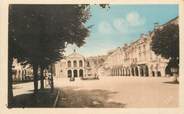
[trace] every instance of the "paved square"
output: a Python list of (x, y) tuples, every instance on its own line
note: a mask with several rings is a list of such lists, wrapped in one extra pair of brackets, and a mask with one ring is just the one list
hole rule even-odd
[(61, 97), (58, 102), (58, 107), (123, 107), (128, 108), (126, 107), (137, 108), (159, 108), (176, 107), (178, 106), (179, 84), (174, 84), (170, 83), (172, 79), (167, 77), (100, 77), (100, 80), (83, 80), (77, 79), (72, 82), (68, 80), (70, 79), (64, 78), (59, 78), (55, 80), (55, 86), (61, 89)]

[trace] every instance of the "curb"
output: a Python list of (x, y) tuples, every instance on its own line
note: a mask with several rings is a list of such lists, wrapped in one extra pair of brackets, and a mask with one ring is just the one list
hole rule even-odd
[(58, 90), (56, 98), (54, 102), (53, 107), (56, 107), (59, 97), (60, 93), (60, 91)]

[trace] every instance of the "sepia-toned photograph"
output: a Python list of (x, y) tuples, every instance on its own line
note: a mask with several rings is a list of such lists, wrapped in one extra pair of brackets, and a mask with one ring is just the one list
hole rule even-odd
[(10, 108), (175, 108), (179, 107), (179, 82), (180, 84), (179, 74), (179, 8), (178, 4), (9, 4), (8, 12), (8, 82), (7, 107)]

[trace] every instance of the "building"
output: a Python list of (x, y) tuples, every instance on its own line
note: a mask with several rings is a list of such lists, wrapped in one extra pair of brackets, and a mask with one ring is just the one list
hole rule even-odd
[(78, 78), (93, 77), (98, 74), (98, 69), (102, 64), (105, 60), (104, 59), (105, 56), (101, 56), (87, 57), (86, 58), (80, 54), (78, 53), (74, 50), (75, 51), (71, 54), (65, 57), (61, 60), (55, 64), (55, 69), (56, 77), (62, 77), (64, 78), (69, 77), (67, 78), (73, 77)]
[(86, 74), (85, 65), (84, 61), (85, 63), (85, 59), (84, 56), (81, 55), (74, 50), (74, 52), (60, 61), (55, 65), (56, 71), (56, 76), (59, 77), (69, 77), (67, 78), (74, 77), (84, 77)]
[(33, 71), (30, 65), (23, 65), (20, 63), (19, 63), (17, 59), (13, 59), (12, 69), (12, 73), (13, 81), (20, 81), (31, 80), (32, 77), (33, 79)]
[(104, 62), (106, 58), (106, 55), (103, 55), (99, 56), (95, 56), (87, 57), (86, 60), (87, 64), (86, 67), (88, 75), (87, 73), (87, 75), (90, 76), (98, 75), (99, 76), (103, 76), (104, 72), (103, 67)]
[[(167, 76), (167, 64), (169, 60), (165, 59), (160, 56), (155, 55), (155, 53), (151, 50), (151, 46), (152, 38), (154, 34), (154, 30), (153, 31), (146, 34), (141, 34), (140, 38), (136, 41), (133, 42), (128, 45), (129, 44), (125, 44), (124, 46), (116, 48), (113, 52), (109, 52), (109, 54), (105, 62), (105, 66), (109, 75), (116, 76)], [(157, 23), (155, 23), (155, 27), (154, 29), (161, 29), (165, 26), (169, 24), (178, 24), (178, 17), (174, 19), (173, 19), (165, 24), (161, 25), (160, 25)]]

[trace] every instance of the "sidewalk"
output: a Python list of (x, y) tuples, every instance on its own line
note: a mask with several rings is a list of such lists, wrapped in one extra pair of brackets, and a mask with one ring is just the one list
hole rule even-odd
[(18, 108), (31, 108), (35, 107), (39, 108), (44, 107), (53, 107), (54, 102), (56, 98), (58, 90), (55, 88), (52, 94), (50, 88), (48, 88), (48, 87), (42, 90), (39, 90), (37, 95), (34, 95), (33, 92), (33, 82), (30, 83), (16, 84), (14, 86), (14, 97), (13, 106), (11, 107)]

